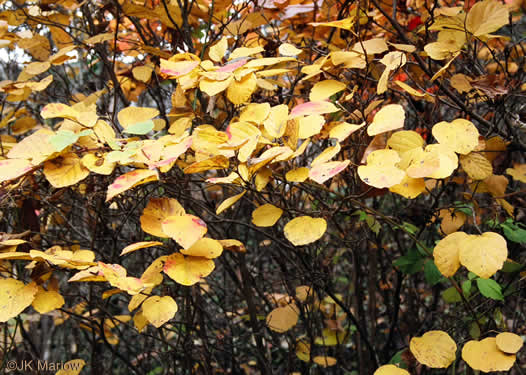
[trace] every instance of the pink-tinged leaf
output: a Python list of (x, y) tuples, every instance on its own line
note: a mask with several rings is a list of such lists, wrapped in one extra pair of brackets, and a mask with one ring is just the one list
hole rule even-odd
[(27, 160), (23, 159), (8, 159), (4, 160), (0, 160), (0, 169), (1, 173), (0, 178), (0, 182), (2, 182), (15, 179), (23, 175), (29, 171), (33, 169), (33, 165)]
[(200, 61), (189, 61), (187, 60), (174, 62), (169, 60), (161, 59), (160, 69), (161, 73), (165, 74), (173, 78), (177, 78), (186, 74), (190, 72), (199, 65)]
[(216, 72), (223, 72), (230, 73), (243, 66), (248, 62), (248, 59), (240, 59), (242, 60), (235, 61), (227, 64), (217, 69)]
[(153, 169), (168, 165), (174, 162), (184, 153), (188, 150), (192, 144), (192, 138), (190, 137), (180, 143), (173, 145), (167, 146), (163, 151), (160, 161), (153, 163), (149, 165), (149, 169)]
[(350, 162), (348, 159), (344, 161), (335, 161), (318, 164), (311, 168), (309, 174), (309, 178), (317, 183), (321, 184), (333, 177), (342, 171), (347, 167)]
[(117, 195), (135, 186), (152, 181), (158, 180), (158, 176), (155, 170), (140, 169), (138, 170), (132, 171), (120, 176), (108, 187), (106, 201), (110, 200)]
[(207, 231), (206, 223), (196, 216), (186, 214), (181, 216), (170, 216), (162, 222), (162, 229), (165, 234), (173, 239), (185, 249), (187, 249), (192, 246), (195, 242), (203, 237)]
[(335, 105), (330, 102), (322, 101), (311, 101), (313, 102), (308, 102), (300, 104), (294, 107), (290, 112), (289, 119), (292, 119), (300, 116), (315, 115), (320, 115), (328, 113), (338, 112), (339, 110)]

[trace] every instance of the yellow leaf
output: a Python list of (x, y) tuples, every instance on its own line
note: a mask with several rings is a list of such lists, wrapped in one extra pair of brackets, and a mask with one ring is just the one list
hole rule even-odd
[(523, 339), (519, 335), (509, 332), (502, 332), (496, 336), (496, 344), (498, 348), (505, 353), (510, 354), (514, 354), (518, 352), (522, 347), (524, 343)]
[(499, 1), (495, 0), (486, 0), (475, 3), (470, 10), (466, 18), (466, 30), (476, 36), (480, 36), (489, 34), (498, 30), (509, 23), (509, 14), (508, 7)]
[(447, 333), (442, 331), (428, 331), (421, 337), (415, 337), (410, 340), (410, 351), (420, 363), (432, 368), (447, 368), (456, 358), (457, 345)]
[(310, 362), (310, 345), (304, 340), (298, 340), (297, 343), (295, 352), (297, 357), (301, 360), (305, 362)]
[(327, 162), (335, 156), (341, 151), (341, 147), (339, 143), (335, 145), (337, 146), (328, 147), (319, 155), (314, 159), (312, 160), (311, 165), (312, 166), (316, 166), (314, 165), (325, 163)]
[(134, 124), (144, 122), (150, 120), (155, 117), (159, 115), (159, 111), (155, 108), (139, 107), (128, 107), (123, 109), (118, 113), (117, 117), (120, 124), (125, 129)]
[(405, 112), (402, 106), (398, 104), (391, 104), (383, 107), (376, 113), (372, 123), (371, 123), (367, 129), (368, 135), (372, 136), (383, 133), (389, 131), (401, 128), (404, 126), (405, 118)]
[(298, 105), (293, 108), (290, 113), (289, 119), (293, 119), (300, 116), (319, 115), (336, 112), (340, 110), (334, 105), (330, 102), (322, 101), (316, 101), (312, 102), (306, 102)]
[[(131, 295), (135, 295), (139, 293), (146, 288), (145, 284), (139, 278), (131, 277), (127, 277), (127, 272), (125, 268), (117, 264), (106, 264), (99, 261), (97, 266), (104, 277), (112, 286), (120, 289), (126, 292)], [(69, 281), (74, 281), (70, 279)]]
[(259, 125), (263, 123), (265, 119), (269, 116), (271, 109), (270, 103), (251, 103), (246, 106), (240, 114), (239, 121), (245, 121), (254, 123)]
[(267, 326), (272, 330), (276, 332), (281, 333), (285, 332), (289, 330), (297, 324), (299, 315), (299, 311), (297, 306), (294, 303), (285, 305), (284, 307), (278, 307), (273, 310), (267, 315), (266, 322)]
[(382, 53), (388, 50), (388, 47), (385, 40), (382, 38), (375, 38), (364, 41), (356, 42), (352, 50), (361, 54), (373, 55)]
[(33, 301), (35, 296), (38, 291), (38, 286), (33, 282), (26, 285), (21, 281), (10, 278), (0, 279), (0, 322), (4, 323), (10, 319), (15, 317), (26, 309)]
[(60, 117), (69, 119), (76, 120), (79, 114), (78, 112), (71, 107), (65, 104), (61, 103), (50, 103), (45, 106), (41, 111), (41, 115), (43, 119), (55, 118)]
[(342, 122), (332, 128), (331, 129), (329, 133), (329, 137), (337, 139), (338, 142), (341, 142), (351, 135), (351, 134), (355, 132), (364, 126), (365, 126), (365, 122), (359, 125), (351, 124), (350, 124), (346, 122)]
[(260, 206), (252, 212), (252, 223), (259, 227), (272, 227), (279, 219), (283, 215), (283, 210), (271, 204), (265, 204)]
[(63, 306), (65, 302), (63, 297), (57, 291), (53, 290), (47, 291), (40, 287), (39, 288), (32, 303), (35, 310), (41, 314), (47, 313), (57, 309)]
[(118, 177), (108, 188), (107, 193), (106, 202), (110, 200), (114, 197), (134, 187), (151, 181), (158, 180), (158, 176), (156, 170), (140, 169), (125, 173), (125, 174)]
[(321, 238), (327, 229), (327, 222), (322, 218), (313, 218), (309, 216), (301, 216), (293, 219), (285, 225), (284, 230), (285, 237), (295, 246), (299, 246), (313, 243)]
[(213, 260), (201, 257), (196, 257), (190, 256), (186, 257), (178, 253), (174, 253), (166, 259), (163, 271), (171, 278), (178, 283), (182, 285), (189, 286), (196, 284), (204, 277), (208, 276), (213, 271), (215, 267)]
[(150, 66), (137, 66), (139, 67), (134, 67), (132, 70), (133, 77), (137, 80), (146, 83), (150, 80), (151, 76), (152, 76), (153, 70)]
[(44, 175), (53, 187), (57, 188), (69, 186), (73, 185), (87, 177), (90, 171), (81, 164), (80, 159), (75, 153), (69, 153), (44, 163)]
[(279, 46), (278, 50), (281, 55), (286, 56), (295, 56), (299, 55), (302, 51), (303, 50), (299, 49), (293, 45), (288, 43), (284, 43)]
[(238, 47), (240, 48), (236, 48), (231, 54), (230, 53), (229, 60), (234, 60), (243, 57), (247, 57), (264, 51), (264, 47), (254, 47), (250, 48), (246, 47)]
[(348, 86), (344, 83), (339, 81), (333, 80), (325, 80), (316, 83), (312, 88), (310, 92), (309, 99), (311, 102), (318, 101), (322, 101), (329, 98), (333, 95), (345, 89)]
[(526, 183), (526, 164), (514, 164), (514, 166), (515, 167), (506, 169), (506, 174), (510, 175), (511, 176), (516, 180), (521, 182)]
[(400, 158), (397, 152), (393, 150), (377, 150), (370, 153), (367, 157), (367, 165), (358, 167), (358, 174), (362, 181), (371, 186), (378, 188), (386, 188), (399, 184), (403, 181), (405, 175), (404, 171), (394, 165), (399, 162)]
[(288, 108), (285, 104), (281, 104), (271, 108), (267, 119), (263, 123), (265, 129), (272, 137), (279, 138), (284, 134), (286, 129), (288, 116)]
[(322, 128), (325, 123), (324, 117), (320, 115), (309, 115), (299, 119), (299, 123), (298, 138), (303, 139), (319, 134)]
[(162, 242), (156, 241), (145, 241), (141, 242), (137, 242), (127, 246), (122, 250), (120, 254), (121, 256), (141, 249), (156, 246), (162, 246), (163, 244)]
[(425, 142), (423, 138), (418, 133), (414, 131), (410, 131), (402, 130), (403, 131), (398, 131), (391, 135), (387, 142), (387, 145), (401, 154), (407, 151), (411, 150), (415, 148), (420, 148), (424, 146)]
[(183, 170), (185, 174), (199, 173), (200, 172), (216, 169), (223, 169), (229, 167), (229, 159), (222, 155), (218, 155), (211, 158), (203, 160), (199, 162), (196, 162), (190, 165)]
[(254, 73), (250, 73), (244, 77), (239, 81), (234, 80), (230, 85), (227, 90), (227, 97), (233, 104), (238, 105), (248, 102), (251, 96), (256, 89), (257, 85), (257, 79)]
[(415, 157), (406, 171), (409, 176), (415, 178), (428, 177), (436, 179), (441, 179), (449, 177), (458, 166), (458, 157), (449, 147), (441, 144), (431, 144), (426, 147), (425, 151)]
[(447, 146), (455, 152), (461, 154), (467, 154), (474, 150), (479, 145), (479, 132), (472, 122), (464, 119), (456, 119), (451, 122), (443, 121), (434, 125), (432, 129), (432, 133), (436, 140), (443, 145)]
[(142, 312), (144, 317), (153, 325), (158, 328), (173, 318), (178, 310), (178, 306), (171, 296), (166, 296), (162, 297), (158, 296), (152, 296), (145, 300), (142, 305)]
[(204, 221), (193, 215), (186, 214), (181, 216), (168, 216), (162, 223), (162, 229), (164, 233), (176, 241), (181, 246), (185, 249), (190, 248), (193, 244), (204, 236), (207, 231), (207, 227)]
[(309, 25), (314, 26), (320, 26), (333, 27), (342, 29), (347, 30), (351, 30), (354, 25), (355, 21), (355, 17), (353, 16), (347, 18), (335, 21), (329, 22), (310, 22)]
[(471, 152), (466, 155), (461, 155), (460, 159), (460, 163), (463, 169), (468, 175), (468, 176), (474, 180), (483, 180), (493, 175), (493, 168), (491, 164), (482, 154), (475, 152)]
[(501, 351), (497, 346), (495, 337), (489, 337), (480, 341), (472, 340), (465, 344), (462, 350), (462, 358), (472, 369), (485, 372), (504, 371), (510, 370), (516, 360), (516, 354), (507, 354)]
[(309, 169), (305, 167), (301, 167), (288, 171), (285, 176), (286, 180), (290, 182), (304, 182), (309, 176)]
[(62, 365), (63, 368), (58, 371), (57, 371), (55, 375), (79, 375), (81, 371), (85, 365), (85, 361), (81, 359), (76, 359), (68, 361)]
[(32, 165), (37, 165), (46, 160), (56, 153), (53, 145), (49, 142), (49, 138), (55, 134), (51, 129), (43, 128), (26, 137), (20, 142), (15, 144), (7, 154), (7, 157), (11, 159), (31, 159)]
[(162, 222), (170, 216), (180, 216), (185, 215), (185, 210), (176, 199), (170, 198), (151, 198), (143, 211), (143, 212), (140, 218), (141, 226), (142, 230), (157, 237), (167, 238), (168, 236), (162, 231)]
[(23, 70), (23, 72), (32, 76), (38, 75), (45, 72), (46, 71), (51, 67), (51, 65), (49, 61), (46, 61), (42, 62), (34, 62), (27, 65)]
[(317, 183), (322, 184), (342, 171), (349, 165), (350, 161), (348, 159), (343, 161), (336, 161), (330, 162), (320, 163), (313, 165), (309, 172), (309, 178)]
[(101, 155), (101, 157), (96, 156), (96, 153), (87, 153), (82, 157), (81, 161), (82, 165), (92, 172), (105, 175), (110, 175), (113, 171), (116, 165), (116, 162), (111, 162), (105, 159), (105, 155)]
[(201, 79), (199, 85), (200, 90), (204, 92), (208, 95), (212, 97), (222, 92), (228, 88), (234, 80), (233, 76), (229, 76), (226, 80), (212, 80), (205, 78)]
[(463, 232), (455, 232), (448, 235), (437, 244), (433, 252), (433, 255), (435, 264), (443, 276), (448, 277), (452, 277), (460, 267), (460, 263), (459, 254), (461, 246), (464, 246), (471, 239), (470, 236)]
[(460, 245), (459, 258), (461, 264), (481, 278), (488, 279), (503, 267), (508, 255), (507, 244), (505, 239), (499, 234), (492, 232), (486, 232), (481, 235), (472, 235), (469, 241), (463, 240)]
[(373, 375), (409, 375), (411, 374), (407, 371), (394, 365), (390, 364), (386, 365), (384, 365), (380, 367), (375, 371)]
[(219, 241), (209, 238), (201, 238), (193, 244), (190, 248), (186, 249), (181, 249), (180, 252), (184, 255), (188, 256), (201, 257), (209, 259), (213, 259), (219, 257), (223, 251), (223, 247)]
[(244, 191), (241, 193), (226, 199), (217, 207), (216, 211), (216, 215), (218, 215), (224, 211), (229, 208), (242, 198), (246, 191)]
[(417, 197), (421, 194), (426, 191), (425, 182), (423, 178), (413, 178), (405, 175), (403, 179), (399, 184), (389, 187), (390, 191), (400, 195), (408, 199), (413, 199)]
[(209, 55), (210, 59), (216, 62), (220, 62), (225, 58), (228, 46), (228, 42), (226, 37), (223, 36), (218, 42), (211, 47), (210, 46)]
[(336, 358), (328, 356), (316, 356), (313, 358), (313, 362), (321, 366), (322, 367), (327, 367), (334, 366), (337, 362)]

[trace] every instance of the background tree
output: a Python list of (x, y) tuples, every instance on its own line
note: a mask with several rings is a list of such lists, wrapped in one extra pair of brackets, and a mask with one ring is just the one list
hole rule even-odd
[(69, 361), (72, 373), (113, 374), (259, 373), (414, 374), (506, 371), (524, 373), (524, 285), (526, 229), (524, 222), (526, 79), (523, 1), (324, 1), (266, 0), (233, 3), (217, 0), (64, 1), (0, 1), (1, 92), (0, 149), (0, 277), (1, 367), (8, 371), (32, 359), (52, 364)]

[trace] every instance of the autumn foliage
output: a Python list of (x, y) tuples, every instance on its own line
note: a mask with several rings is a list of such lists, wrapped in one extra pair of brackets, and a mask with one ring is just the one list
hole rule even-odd
[(409, 374), (497, 372), (523, 374), (526, 370), (525, 337), (526, 217), (524, 196), (526, 179), (526, 20), (523, 0), (439, 1), (257, 0), (253, 1), (193, 0), (23, 1), (0, 1), (0, 64), (4, 80), (0, 82), (0, 369), (22, 371), (12, 367), (34, 359), (81, 364), (76, 371), (59, 370), (56, 374)]

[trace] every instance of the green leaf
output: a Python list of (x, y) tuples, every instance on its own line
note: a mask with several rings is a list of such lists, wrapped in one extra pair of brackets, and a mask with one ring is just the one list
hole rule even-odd
[(56, 134), (50, 137), (49, 141), (58, 153), (60, 152), (77, 141), (80, 136), (69, 130), (58, 130)]
[(507, 273), (514, 273), (520, 271), (523, 267), (524, 266), (516, 262), (508, 260), (506, 260), (501, 271)]
[(125, 129), (123, 131), (130, 134), (141, 135), (147, 134), (148, 133), (153, 130), (154, 126), (153, 120), (149, 120), (147, 121), (136, 123), (131, 125)]
[(462, 286), (462, 290), (465, 297), (469, 297), (471, 293), (471, 290), (472, 284), (471, 280), (467, 280), (463, 282), (461, 288)]
[(418, 227), (410, 223), (404, 221), (401, 226), (403, 229), (405, 231), (412, 234), (415, 234), (419, 229)]
[(503, 300), (504, 298), (502, 294), (502, 290), (500, 285), (496, 281), (492, 279), (485, 279), (479, 278), (475, 281), (477, 282), (477, 286), (482, 295), (489, 298), (496, 300)]
[(507, 239), (513, 242), (520, 243), (526, 243), (526, 230), (522, 228), (514, 223), (509, 219), (500, 225), (503, 230), (504, 234)]
[(393, 265), (397, 266), (403, 273), (409, 274), (413, 274), (421, 271), (424, 264), (424, 259), (420, 253), (415, 248), (411, 248), (404, 256), (400, 257), (393, 262)]
[(442, 298), (448, 303), (452, 303), (461, 302), (462, 300), (461, 296), (458, 292), (454, 287), (451, 287), (442, 292)]
[(479, 324), (476, 323), (478, 322), (472, 322), (470, 326), (469, 332), (472, 339), (477, 340), (479, 339), (480, 335), (480, 329)]
[(442, 279), (442, 275), (436, 266), (433, 260), (429, 258), (424, 265), (424, 274), (427, 282), (433, 286), (440, 282)]

